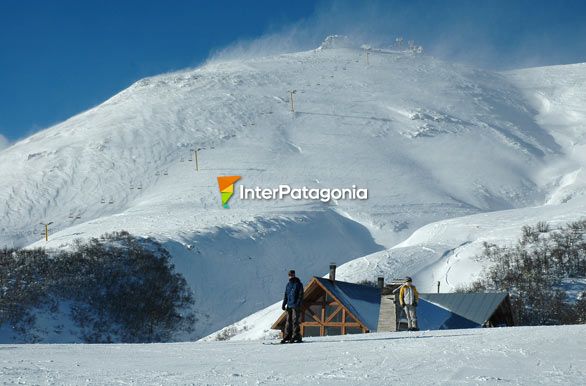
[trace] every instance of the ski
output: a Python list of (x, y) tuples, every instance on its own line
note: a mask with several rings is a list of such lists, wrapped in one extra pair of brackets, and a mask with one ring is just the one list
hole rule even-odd
[(279, 341), (263, 341), (262, 344), (265, 345), (290, 345), (302, 343), (307, 343), (306, 341), (296, 342), (288, 342), (282, 343)]

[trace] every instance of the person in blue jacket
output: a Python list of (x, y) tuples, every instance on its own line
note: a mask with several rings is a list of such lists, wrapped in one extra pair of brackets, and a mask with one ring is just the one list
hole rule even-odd
[(295, 274), (295, 270), (290, 270), (288, 274), (289, 278), (285, 291), (282, 305), (282, 309), (287, 312), (286, 322), (284, 335), (281, 343), (293, 342), (292, 343), (303, 341), (302, 340), (300, 329), (301, 308), (304, 292), (303, 285), (299, 279)]

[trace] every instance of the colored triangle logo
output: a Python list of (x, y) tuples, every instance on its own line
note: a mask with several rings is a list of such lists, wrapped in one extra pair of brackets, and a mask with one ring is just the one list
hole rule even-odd
[(228, 203), (234, 192), (234, 184), (242, 177), (238, 176), (218, 176), (217, 179), (219, 188), (221, 195), (222, 206), (225, 208), (229, 208)]

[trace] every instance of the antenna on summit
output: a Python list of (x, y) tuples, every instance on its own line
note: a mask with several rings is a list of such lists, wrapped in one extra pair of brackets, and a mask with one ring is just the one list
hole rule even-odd
[(395, 38), (395, 43), (396, 47), (400, 49), (402, 46), (403, 41), (403, 37), (401, 36)]
[(366, 60), (366, 65), (369, 65), (369, 58), (370, 48), (368, 47), (364, 47), (364, 49)]
[(369, 63), (369, 58), (370, 54), (372, 51), (372, 46), (368, 44), (364, 44), (360, 46), (363, 50), (365, 58), (366, 64), (368, 67)]

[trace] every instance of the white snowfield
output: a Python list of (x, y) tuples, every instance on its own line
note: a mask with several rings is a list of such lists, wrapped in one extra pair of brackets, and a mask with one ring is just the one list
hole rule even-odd
[[(474, 280), (488, 263), (476, 257), (482, 252), (482, 243), (513, 244), (519, 237), (522, 226), (535, 224), (540, 221), (548, 221), (553, 227), (586, 218), (586, 180), (583, 172), (586, 159), (586, 63), (519, 70), (501, 74), (522, 92), (529, 104), (528, 108), (537, 123), (546, 129), (562, 147), (562, 154), (550, 163), (543, 165), (535, 174), (543, 181), (547, 181), (545, 200), (541, 204), (520, 208), (486, 212), (434, 222), (417, 229), (410, 237), (388, 249), (358, 258), (338, 267), (337, 276), (339, 280), (357, 282), (383, 276), (387, 280), (411, 276), (421, 291), (435, 292), (439, 280), (441, 292), (449, 292)], [(269, 328), (281, 313), (280, 301), (210, 335), (204, 340), (215, 340), (219, 332), (233, 340), (243, 340), (274, 336), (275, 332)]]
[[(102, 104), (0, 151), (0, 245), (66, 248), (77, 238), (87, 238), (118, 230), (159, 240), (172, 254), (174, 263), (194, 291), (199, 320), (194, 334), (183, 339), (198, 339), (252, 314), (256, 323), (239, 323), (249, 338), (265, 336), (279, 309), (263, 309), (281, 298), (288, 269), (295, 268), (302, 279), (324, 274), (332, 260), (340, 265), (338, 277), (344, 280), (373, 279), (380, 274), (389, 279), (410, 274), (423, 292), (433, 289), (439, 280), (445, 292), (473, 279), (487, 262), (473, 260), (483, 241), (513, 242), (522, 225), (544, 220), (562, 223), (580, 218), (585, 212), (585, 180), (586, 64), (496, 73), (448, 63), (424, 55), (380, 50), (370, 52), (368, 65), (363, 50), (331, 43), (312, 51), (236, 61), (207, 63), (199, 68), (143, 79)], [(273, 188), (284, 183), (296, 187), (343, 188), (355, 185), (369, 189), (369, 200), (320, 202), (296, 201), (245, 201), (233, 196), (230, 209), (222, 209), (216, 178), (220, 175), (241, 175), (239, 184)], [(51, 221), (49, 242), (45, 244), (40, 223)], [(200, 148), (196, 172), (190, 149)], [(294, 91), (295, 112), (290, 111), (289, 91)]]
[(586, 383), (586, 326), (576, 326), (508, 328), (368, 334), (306, 339), (306, 344), (264, 345), (260, 341), (156, 344), (140, 345), (0, 345), (0, 384), (78, 385), (84, 384), (101, 385), (334, 385), (503, 385), (582, 385)]

